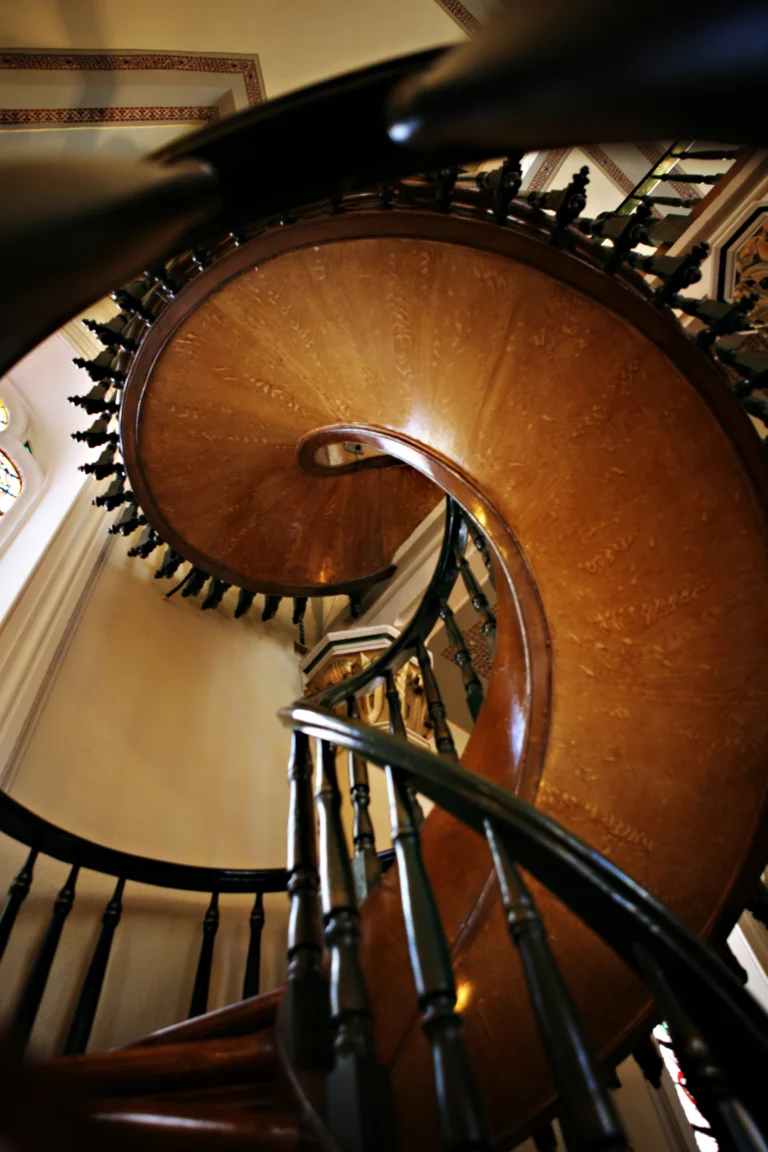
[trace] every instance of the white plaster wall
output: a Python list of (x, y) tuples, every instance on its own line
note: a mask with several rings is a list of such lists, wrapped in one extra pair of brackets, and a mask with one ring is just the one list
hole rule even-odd
[[(91, 455), (86, 445), (72, 440), (71, 433), (88, 426), (88, 417), (68, 402), (68, 396), (88, 391), (89, 382), (86, 374), (72, 363), (73, 350), (60, 334), (55, 334), (17, 364), (8, 376), (25, 403), (29, 419), (24, 435), (29, 439), (34, 457), (43, 474), (43, 482), (34, 504), (5, 546), (0, 536), (2, 575), (0, 582), (0, 622), (5, 618), (45, 551), (46, 547), (65, 518), (86, 480), (77, 467)], [(0, 380), (0, 396), (4, 384)]]
[[(209, 613), (178, 597), (165, 601), (168, 583), (153, 581), (154, 564), (125, 558), (126, 545), (120, 540), (103, 569), (37, 723), (12, 785), (12, 797), (65, 828), (120, 849), (192, 864), (233, 867), (285, 866), (289, 735), (275, 717), (278, 709), (302, 693), (292, 632), (281, 619), (263, 626), (258, 618), (233, 621), (231, 602)], [(185, 1017), (192, 988), (206, 898), (129, 884), (92, 1043), (96, 1048), (121, 1043)], [(33, 1038), (36, 1051), (52, 1052), (62, 1043), (113, 882), (108, 879), (83, 872)], [(52, 901), (68, 870), (63, 865), (42, 860), (3, 962), (0, 1011), (10, 1011), (43, 931)], [(245, 960), (251, 898), (223, 897), (209, 1008), (239, 999)], [(283, 977), (287, 898), (283, 894), (267, 897), (261, 988), (278, 984)], [(0, 882), (7, 885), (25, 853), (5, 837), (0, 848)]]

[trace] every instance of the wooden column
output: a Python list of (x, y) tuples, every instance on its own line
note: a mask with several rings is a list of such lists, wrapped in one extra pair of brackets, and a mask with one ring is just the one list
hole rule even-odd
[(290, 800), (289, 805), (287, 859), (290, 912), (288, 931), (288, 973), (281, 1008), (281, 1023), (284, 1044), (289, 1058), (299, 1068), (327, 1068), (330, 1063), (330, 1019), (328, 989), (323, 967), (318, 901), (317, 843), (312, 802), (311, 762), (307, 735), (294, 731), (289, 769)]
[(326, 947), (330, 955), (330, 998), (331, 1020), (334, 1029), (333, 1066), (326, 1085), (327, 1114), (329, 1126), (343, 1149), (353, 1152), (386, 1152), (396, 1146), (393, 1124), (393, 1106), (387, 1070), (378, 1063), (371, 1028), (371, 1013), (367, 987), (359, 957), (359, 916), (349, 856), (341, 818), (341, 804), (336, 772), (336, 748), (324, 741), (316, 765), (315, 791), (320, 837), (320, 882)]

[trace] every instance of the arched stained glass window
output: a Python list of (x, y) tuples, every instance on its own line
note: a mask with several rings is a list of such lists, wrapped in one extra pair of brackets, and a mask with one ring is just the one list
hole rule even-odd
[(19, 471), (9, 456), (0, 449), (0, 517), (9, 511), (20, 494), (23, 486), (23, 482)]
[(0, 400), (0, 433), (8, 427), (10, 420), (8, 409), (1, 397)]

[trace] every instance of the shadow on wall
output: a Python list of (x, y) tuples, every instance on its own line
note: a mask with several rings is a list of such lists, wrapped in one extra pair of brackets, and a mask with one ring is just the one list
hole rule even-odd
[[(291, 630), (281, 622), (232, 621), (230, 603), (206, 614), (179, 597), (165, 601), (165, 586), (153, 580), (155, 563), (126, 560), (126, 543), (119, 540), (103, 568), (42, 709), (10, 790), (15, 799), (64, 828), (119, 849), (190, 864), (247, 868), (284, 866), (288, 795), (287, 768), (290, 739), (275, 714), (302, 692)], [(125, 1042), (187, 1016), (207, 897), (128, 884), (92, 1041), (97, 1049)], [(82, 872), (73, 910), (67, 922), (33, 1037), (34, 1049), (50, 1053), (61, 1046), (115, 880)], [(2, 1011), (11, 1011), (67, 867), (41, 858), (3, 963)], [(216, 1007), (240, 998), (252, 896), (222, 896), (209, 1007)], [(262, 989), (271, 988), (283, 978), (287, 897), (278, 893), (265, 899), (266, 920), (262, 952)], [(6, 841), (0, 858), (2, 881), (7, 885), (26, 855), (21, 846)]]

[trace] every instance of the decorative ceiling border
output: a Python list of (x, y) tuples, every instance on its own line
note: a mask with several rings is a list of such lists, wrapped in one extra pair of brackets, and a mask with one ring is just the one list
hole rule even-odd
[(479, 21), (465, 6), (460, 0), (437, 0), (438, 5), (445, 10), (454, 20), (458, 24), (467, 32), (471, 35), (479, 31), (481, 25)]
[(598, 145), (593, 145), (582, 148), (586, 155), (595, 162), (626, 196), (633, 191), (635, 184), (611, 158)]
[(80, 50), (66, 52), (38, 50), (6, 51), (0, 52), (0, 70), (85, 71), (175, 71), (223, 74), (238, 74), (242, 76), (249, 105), (256, 105), (266, 99), (258, 56), (183, 54), (127, 50), (96, 53)]
[(541, 191), (555, 175), (564, 161), (566, 156), (570, 150), (569, 148), (554, 148), (547, 153), (534, 173), (527, 187), (527, 191)]
[(48, 108), (0, 109), (0, 127), (71, 126), (86, 126), (110, 124), (216, 122), (219, 118), (219, 110), (215, 105), (205, 106), (161, 106)]

